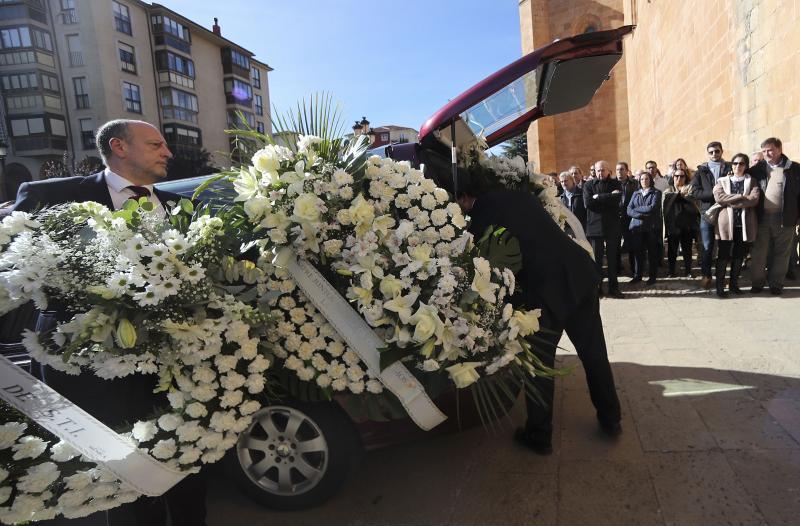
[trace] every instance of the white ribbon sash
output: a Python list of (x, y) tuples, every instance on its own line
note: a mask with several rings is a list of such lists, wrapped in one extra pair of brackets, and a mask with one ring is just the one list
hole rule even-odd
[(428, 396), (420, 383), (399, 360), (381, 372), (378, 348), (383, 347), (385, 343), (326, 279), (308, 262), (297, 259), (293, 251), (286, 247), (275, 256), (274, 264), (287, 270), (297, 285), (334, 328), (352, 350), (356, 352), (372, 374), (382, 382), (385, 387), (397, 397), (413, 421), (421, 428), (427, 431), (435, 427), (447, 418), (436, 406)]
[(102, 465), (140, 493), (150, 496), (160, 496), (184, 478), (185, 474), (170, 468), (139, 450), (130, 439), (121, 436), (13, 363), (0, 354), (0, 398), (67, 443), (86, 457)]

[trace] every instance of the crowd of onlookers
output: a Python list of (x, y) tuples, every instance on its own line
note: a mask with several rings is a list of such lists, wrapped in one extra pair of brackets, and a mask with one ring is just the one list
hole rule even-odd
[[(707, 145), (708, 160), (693, 171), (682, 157), (670, 163), (664, 176), (654, 160), (632, 174), (627, 162), (617, 161), (613, 175), (608, 161), (596, 161), (585, 175), (577, 165), (561, 173), (551, 173), (562, 201), (579, 219), (593, 249), (599, 270), (603, 271), (603, 260), (607, 260), (608, 296), (621, 297), (618, 278), (623, 267), (622, 255), (627, 254), (627, 265), (634, 284), (647, 277), (647, 284), (655, 284), (666, 254), (667, 276), (693, 278), (693, 245), (697, 246), (702, 286), (708, 290), (715, 285), (717, 295), (740, 294), (739, 277), (745, 261), (749, 256), (751, 293), (760, 293), (767, 286), (773, 295), (782, 295), (786, 280), (794, 280), (798, 261), (798, 223), (800, 204), (800, 164), (791, 161), (783, 153), (780, 139), (772, 137), (762, 141), (761, 149), (750, 156), (739, 152), (727, 161), (721, 143), (715, 140)], [(682, 269), (677, 268), (679, 251), (682, 256)]]

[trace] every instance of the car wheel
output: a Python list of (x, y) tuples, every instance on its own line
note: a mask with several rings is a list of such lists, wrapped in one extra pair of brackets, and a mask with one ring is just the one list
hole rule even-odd
[(253, 422), (242, 435), (226, 461), (229, 469), (240, 486), (251, 498), (268, 508), (286, 510), (306, 509), (321, 504), (337, 492), (354, 466), (361, 450), (360, 439), (350, 419), (338, 405), (332, 402), (306, 403), (292, 401), (264, 407), (253, 416)]

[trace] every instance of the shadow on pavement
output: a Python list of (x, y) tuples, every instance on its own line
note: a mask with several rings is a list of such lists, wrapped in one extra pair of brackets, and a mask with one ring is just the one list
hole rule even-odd
[(613, 364), (623, 410), (623, 435), (616, 440), (606, 439), (598, 431), (580, 363), (574, 356), (559, 356), (561, 364), (576, 366), (573, 374), (557, 382), (554, 453), (544, 458), (514, 445), (510, 430), (524, 420), (522, 404), (518, 402), (504, 431), (494, 432), (476, 428), (459, 433), (389, 447), (368, 453), (359, 469), (334, 498), (321, 507), (300, 512), (274, 512), (260, 507), (244, 496), (216, 470), (211, 472), (209, 526), (233, 524), (350, 525), (531, 524), (544, 525), (623, 524), (795, 524), (800, 508), (800, 378), (711, 368), (650, 366), (620, 361)]

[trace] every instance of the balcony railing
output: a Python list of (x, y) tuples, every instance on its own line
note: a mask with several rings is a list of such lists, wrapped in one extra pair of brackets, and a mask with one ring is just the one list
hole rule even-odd
[(84, 60), (82, 51), (71, 51), (68, 53), (69, 57), (70, 66), (84, 66)]
[(73, 7), (72, 9), (66, 9), (62, 11), (59, 15), (60, 20), (62, 24), (66, 25), (70, 25), (77, 24), (79, 21), (76, 11)]

